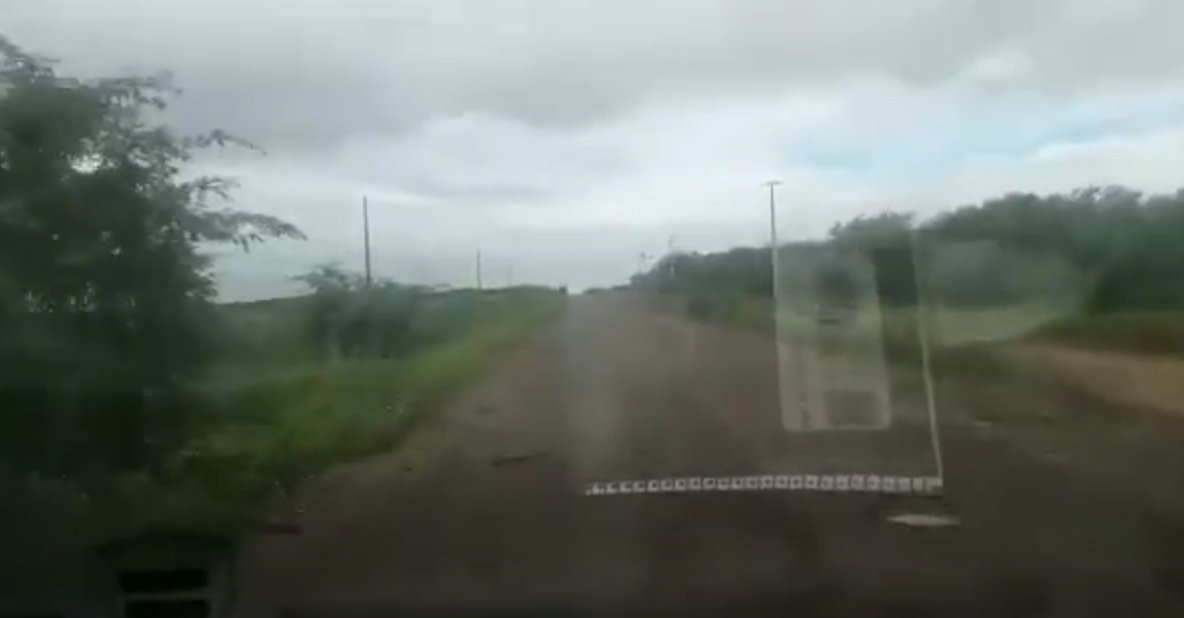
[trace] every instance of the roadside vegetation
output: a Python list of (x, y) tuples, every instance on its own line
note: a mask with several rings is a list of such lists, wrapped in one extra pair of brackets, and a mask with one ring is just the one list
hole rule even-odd
[(57, 74), (53, 61), (33, 56), (0, 37), (0, 502), (0, 529), (8, 565), (27, 570), (30, 559), (148, 525), (192, 525), (233, 532), (241, 529), (272, 494), (289, 490), (308, 476), (336, 463), (390, 449), (449, 396), (484, 370), (498, 354), (562, 308), (563, 291), (527, 286), (495, 290), (435, 290), (388, 281), (374, 282), (332, 265), (301, 276), (308, 292), (301, 297), (219, 305), (208, 253), (216, 244), (249, 247), (269, 240), (303, 241), (305, 234), (287, 221), (232, 206), (234, 183), (226, 178), (192, 176), (193, 165), (207, 148), (257, 148), (222, 132), (186, 137), (160, 121), (177, 92), (165, 78), (117, 77), (82, 81)]
[[(957, 207), (926, 220), (907, 212), (882, 212), (835, 224), (825, 238), (780, 245), (781, 307), (775, 306), (771, 256), (768, 247), (743, 247), (720, 253), (668, 255), (632, 280), (635, 287), (651, 292), (662, 304), (702, 320), (772, 333), (777, 314), (784, 328), (800, 321), (811, 329), (817, 312), (855, 302), (859, 293), (853, 279), (834, 267), (845, 256), (858, 256), (875, 269), (869, 289), (878, 300), (885, 354), (894, 365), (918, 363), (922, 325), (932, 356), (934, 373), (946, 380), (1010, 388), (1033, 381), (1046, 392), (1052, 379), (1058, 384), (1094, 382), (1094, 377), (1054, 366), (1063, 355), (1048, 356), (1054, 364), (1021, 362), (1035, 348), (1069, 349), (1096, 356), (1121, 354), (1121, 363), (1073, 363), (1076, 368), (1123, 365), (1130, 374), (1145, 373), (1140, 362), (1156, 360), (1160, 375), (1175, 375), (1173, 382), (1184, 382), (1184, 363), (1164, 365), (1164, 358), (1184, 356), (1184, 246), (1177, 237), (1184, 228), (1184, 190), (1164, 195), (1147, 195), (1122, 187), (1091, 187), (1056, 195), (1010, 194), (977, 204)], [(795, 265), (814, 260), (813, 279), (804, 286), (787, 280)], [(1167, 382), (1142, 389), (1159, 389), (1165, 398), (1174, 392)]]
[(193, 437), (164, 477), (165, 499), (157, 504), (170, 510), (166, 520), (199, 526), (236, 524), (243, 506), (269, 494), (290, 492), (308, 477), (336, 464), (392, 449), (453, 394), (476, 378), (508, 347), (549, 319), (562, 307), (562, 295), (553, 289), (527, 286), (483, 291), (462, 289), (441, 292), (383, 281), (367, 288), (361, 277), (327, 266), (309, 276), (313, 290), (306, 296), (224, 306), (226, 353), (213, 363), (203, 382), (209, 401), (210, 430)]
[[(1184, 244), (1178, 241), (1184, 226), (1184, 190), (1164, 195), (1144, 195), (1123, 187), (1085, 188), (1060, 195), (1010, 194), (925, 219), (903, 212), (878, 213), (836, 224), (825, 238), (779, 246), (781, 275), (794, 271), (793, 261), (823, 258), (805, 289), (782, 279), (780, 308), (774, 302), (771, 254), (768, 247), (742, 247), (719, 253), (669, 255), (633, 279), (633, 286), (651, 296), (659, 306), (707, 322), (771, 335), (779, 318), (781, 331), (808, 328), (825, 341), (827, 329), (817, 327), (823, 313), (847, 308), (858, 295), (852, 281), (828, 274), (827, 260), (860, 255), (876, 268), (871, 288), (879, 302), (880, 334), (891, 392), (923, 402), (922, 326), (928, 349), (937, 418), (943, 432), (971, 432), (1007, 443), (1035, 459), (1113, 487), (1116, 493), (1169, 512), (1184, 505), (1179, 489), (1184, 476), (1184, 276)], [(848, 324), (868, 323), (866, 316), (856, 314)]]

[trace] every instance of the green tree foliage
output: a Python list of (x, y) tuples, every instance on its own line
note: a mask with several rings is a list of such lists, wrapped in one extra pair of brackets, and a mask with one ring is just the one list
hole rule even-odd
[(318, 348), (323, 358), (371, 356), (391, 357), (405, 350), (412, 342), (412, 324), (428, 291), (425, 287), (405, 285), (383, 280), (368, 285), (363, 275), (346, 271), (336, 265), (324, 265), (296, 278), (309, 287), (311, 300), (308, 307), (307, 334)]
[(737, 248), (720, 254), (676, 253), (660, 259), (648, 273), (635, 278), (633, 284), (650, 286), (662, 293), (681, 297), (687, 299), (689, 311), (704, 318), (714, 305), (714, 300), (722, 297), (737, 298), (749, 295), (772, 296), (772, 267), (767, 250), (752, 248)]
[(233, 243), (245, 248), (270, 237), (302, 238), (300, 231), (279, 219), (227, 207), (232, 182), (218, 177), (185, 178), (185, 169), (200, 148), (240, 143), (221, 132), (183, 137), (158, 120), (175, 91), (165, 78), (118, 77), (82, 81), (57, 74), (53, 62), (32, 56), (0, 37), (0, 462), (29, 473), (75, 476), (152, 465), (181, 443), (199, 400), (189, 385), (215, 352), (214, 288), (208, 259), (200, 252), (204, 243)]
[[(1064, 194), (1042, 195), (1015, 193), (954, 209), (921, 223), (912, 213), (887, 212), (835, 224), (823, 241), (791, 243), (780, 248), (781, 261), (797, 259), (794, 251), (814, 251), (821, 247), (864, 254), (874, 264), (881, 303), (908, 304), (916, 301), (918, 277), (934, 300), (953, 305), (984, 306), (1035, 298), (1073, 299), (1089, 313), (1107, 313), (1137, 309), (1184, 310), (1184, 255), (1184, 189), (1171, 194), (1147, 196), (1124, 187), (1086, 187)], [(770, 250), (745, 248), (707, 255), (669, 256), (633, 282), (666, 293), (677, 293), (702, 304), (741, 294), (771, 296)], [(827, 276), (823, 282), (839, 295), (842, 280)]]
[[(1146, 196), (1125, 187), (1086, 187), (1069, 193), (1046, 196), (1012, 194), (974, 206), (962, 207), (928, 224), (927, 236), (938, 242), (961, 240), (993, 241), (1001, 252), (1011, 255), (1041, 255), (1058, 258), (1083, 281), (1082, 304), (1087, 312), (1100, 313), (1143, 308), (1184, 309), (1184, 284), (1179, 275), (1184, 264), (1184, 246), (1179, 241), (1179, 232), (1184, 229), (1184, 191), (1163, 195)], [(1023, 263), (1012, 263), (1011, 267), (1022, 268)]]

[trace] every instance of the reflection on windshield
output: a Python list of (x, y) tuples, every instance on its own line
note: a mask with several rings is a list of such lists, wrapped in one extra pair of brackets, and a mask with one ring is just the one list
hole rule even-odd
[[(320, 219), (300, 210), (234, 207), (235, 183), (209, 170), (256, 168), (219, 148), (250, 145), (220, 131), (184, 138), (170, 81), (163, 79), (74, 79), (62, 68), (0, 38), (0, 528), (0, 616), (365, 616), (434, 614), (676, 614), (1081, 616), (1184, 615), (1184, 375), (1183, 192), (1150, 195), (1118, 186), (1041, 194), (1011, 193), (943, 211), (878, 210), (835, 217), (826, 231), (809, 228), (802, 207), (772, 204), (743, 240), (673, 242), (666, 227), (622, 249), (603, 286), (539, 274), (590, 261), (553, 241), (528, 260), (507, 240), (494, 252), (474, 240), (449, 276), (426, 282), (381, 257), (394, 232), (375, 222), (369, 197)], [(287, 295), (260, 289), (229, 302), (213, 256), (229, 248), (268, 266)], [(532, 187), (439, 187), (421, 177), (379, 194), (436, 193), (456, 202), (545, 199)], [(275, 247), (331, 253), (335, 259), (277, 266), (253, 251)], [(763, 215), (760, 185), (753, 181), (728, 198)], [(466, 174), (513, 164), (508, 156), (467, 159)], [(578, 160), (614, 179), (608, 156)], [(443, 139), (460, 124), (425, 131), (418, 139)], [(316, 184), (287, 173), (298, 194)], [(289, 151), (274, 170), (301, 160)]]

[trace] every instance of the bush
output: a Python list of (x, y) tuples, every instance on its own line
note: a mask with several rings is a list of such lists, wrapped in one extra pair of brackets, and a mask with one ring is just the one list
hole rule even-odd
[(217, 355), (219, 343), (212, 267), (205, 248), (228, 242), (245, 248), (268, 238), (304, 238), (300, 230), (276, 218), (227, 208), (234, 183), (225, 177), (194, 177), (182, 171), (203, 147), (237, 142), (222, 132), (184, 137), (159, 121), (176, 91), (168, 80), (125, 76), (81, 80), (59, 75), (53, 63), (34, 57), (0, 36), (0, 305), (0, 466), (15, 473), (74, 478), (97, 484), (102, 476), (153, 468), (183, 445), (203, 406), (191, 387)]
[(137, 478), (131, 488), (116, 493), (127, 503), (114, 506), (125, 520), (140, 512), (152, 522), (124, 521), (119, 525), (162, 523), (232, 531), (241, 525), (244, 512), (277, 489), (291, 490), (307, 477), (345, 461), (361, 458), (394, 448), (449, 397), (487, 367), (505, 348), (552, 316), (562, 305), (562, 297), (552, 290), (536, 293), (528, 290), (499, 294), (458, 292), (437, 296), (437, 310), (457, 303), (481, 305), (483, 310), (469, 315), (443, 338), (398, 359), (359, 358), (258, 372), (239, 379), (208, 384), (213, 408), (205, 432), (169, 461), (161, 476)]

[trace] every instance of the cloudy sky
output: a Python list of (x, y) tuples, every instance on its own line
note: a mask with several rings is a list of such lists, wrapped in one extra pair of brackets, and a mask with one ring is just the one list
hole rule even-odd
[(172, 121), (189, 131), (223, 127), (263, 145), (267, 157), (229, 155), (204, 161), (202, 169), (238, 177), (241, 206), (286, 217), (309, 233), (309, 242), (277, 244), (246, 255), (228, 254), (219, 261), (223, 295), (234, 300), (292, 292), (286, 277), (326, 261), (361, 263), (360, 199), (370, 196), (376, 272), (385, 276), (431, 283), (471, 284), (476, 250), (483, 252), (486, 283), (525, 282), (587, 286), (623, 281), (639, 264), (639, 253), (659, 254), (668, 247), (707, 249), (767, 241), (765, 180), (779, 178), (779, 230), (783, 237), (818, 234), (834, 220), (886, 207), (927, 212), (1011, 190), (1056, 191), (1093, 183), (1122, 183), (1154, 192), (1184, 186), (1184, 44), (1177, 43), (1184, 2), (1174, 0), (0, 0), (0, 31), (27, 49), (63, 59), (62, 71), (84, 74), (170, 69), (186, 94), (172, 109)]

